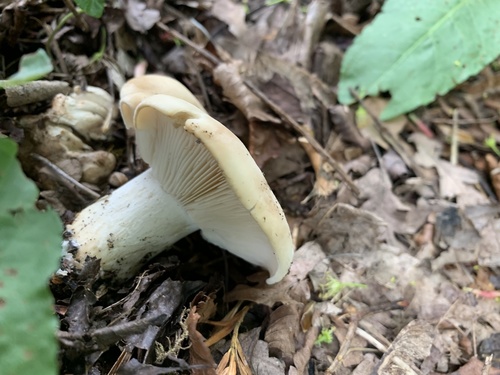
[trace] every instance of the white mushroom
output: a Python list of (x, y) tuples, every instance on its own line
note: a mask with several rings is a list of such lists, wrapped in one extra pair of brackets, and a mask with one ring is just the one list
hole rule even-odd
[(159, 89), (146, 85), (148, 92), (135, 90), (152, 76), (131, 79), (122, 89), (120, 106), (126, 125), (135, 128), (137, 146), (144, 160), (150, 164), (151, 168), (82, 211), (68, 228), (71, 242), (77, 248), (74, 257), (80, 267), (88, 256), (100, 259), (102, 269), (120, 279), (131, 277), (144, 260), (156, 255), (189, 233), (199, 230), (206, 240), (244, 259), (269, 271), (268, 284), (276, 283), (285, 276), (291, 263), (294, 249), (286, 219), (280, 206), (259, 169), (246, 148), (233, 133), (206, 113), (193, 95), (177, 81), (162, 76), (153, 76)]

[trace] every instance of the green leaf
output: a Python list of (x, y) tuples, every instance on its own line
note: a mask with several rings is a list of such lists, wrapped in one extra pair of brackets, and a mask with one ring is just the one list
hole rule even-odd
[(15, 158), (16, 144), (8, 139), (0, 139), (0, 196), (6, 193), (15, 198), (11, 202), (3, 198), (0, 202), (0, 355), (1, 373), (7, 375), (31, 374), (44, 375), (58, 375), (58, 366), (57, 357), (58, 347), (55, 335), (58, 323), (53, 310), (53, 298), (48, 288), (47, 282), (52, 272), (57, 269), (60, 254), (62, 225), (56, 212), (38, 212), (34, 205), (37, 194), (32, 182), (23, 175), (19, 164)]
[(33, 207), (33, 204), (36, 200), (38, 193), (36, 186), (33, 182), (25, 177), (15, 156), (17, 151), (17, 145), (13, 142), (4, 138), (0, 138), (0, 210), (5, 211), (13, 211)]
[(75, 0), (75, 3), (87, 14), (95, 18), (99, 18), (102, 16), (104, 9), (105, 4), (105, 0)]
[(382, 92), (389, 92), (392, 98), (381, 117), (386, 120), (409, 111), (434, 100), (437, 94), (442, 95), (471, 76), (476, 74), (500, 54), (500, 34), (497, 29), (500, 11), (500, 0), (420, 0), (416, 1), (398, 0), (386, 0), (381, 12), (370, 25), (365, 28), (348, 50), (343, 60), (339, 85), (339, 101), (344, 104), (351, 104), (355, 100), (350, 96), (349, 88), (355, 88), (361, 96), (375, 96)]
[(53, 66), (49, 57), (43, 49), (38, 49), (36, 52), (22, 56), (19, 64), (19, 68), (18, 72), (11, 76), (6, 80), (0, 80), (0, 88), (3, 88), (17, 85), (36, 80), (44, 76), (53, 70)]

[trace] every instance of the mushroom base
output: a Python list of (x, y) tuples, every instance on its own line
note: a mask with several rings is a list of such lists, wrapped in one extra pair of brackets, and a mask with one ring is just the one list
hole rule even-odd
[(189, 216), (176, 199), (164, 191), (156, 178), (152, 176), (150, 169), (108, 195), (81, 211), (76, 217), (72, 224), (67, 226), (69, 247), (78, 249), (73, 256), (75, 268), (81, 268), (88, 257), (100, 259), (101, 269), (105, 274), (111, 273), (116, 279), (126, 279), (132, 277), (143, 263), (172, 245), (177, 241), (198, 229)]

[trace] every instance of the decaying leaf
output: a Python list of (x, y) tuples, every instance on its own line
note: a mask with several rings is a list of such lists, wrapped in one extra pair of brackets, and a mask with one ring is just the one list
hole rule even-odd
[[(253, 286), (239, 285), (226, 294), (226, 301), (231, 302), (231, 301), (246, 300), (266, 305), (272, 307), (279, 302), (286, 304), (295, 303), (298, 301), (303, 301), (304, 297), (308, 298), (308, 295), (297, 296), (301, 298), (294, 299), (293, 290), (301, 290), (298, 285), (304, 282), (309, 272), (315, 269), (316, 266), (326, 258), (318, 243), (310, 242), (305, 244), (295, 252), (291, 268), (289, 273), (281, 282), (271, 285), (264, 284), (264, 275), (256, 275), (259, 282), (257, 286)], [(304, 290), (308, 292), (308, 287), (304, 285)]]
[(144, 33), (153, 27), (155, 23), (160, 20), (160, 12), (156, 9), (148, 8), (145, 2), (138, 0), (127, 0), (126, 10), (125, 17), (130, 27), (134, 30), (139, 32)]
[(225, 353), (217, 367), (217, 375), (252, 375), (252, 371), (247, 361), (238, 337), (239, 328), (244, 317), (248, 311), (249, 307), (244, 307), (241, 311), (234, 329), (229, 350)]
[[(377, 374), (384, 375), (389, 375), (407, 373), (418, 373), (417, 362), (423, 360), (429, 355), (435, 334), (434, 328), (428, 323), (420, 321), (412, 321), (400, 332), (386, 354), (385, 353), (377, 370)], [(404, 372), (400, 372), (402, 368)]]
[[(376, 127), (373, 120), (369, 115), (365, 109), (366, 108), (377, 117), (379, 117), (383, 110), (387, 105), (387, 100), (379, 98), (366, 98), (363, 102), (364, 107), (360, 107), (356, 112), (356, 123), (364, 136), (372, 140), (380, 146), (387, 150), (393, 145), (387, 143), (387, 139), (384, 138)], [(407, 122), (406, 118), (403, 116), (399, 116), (395, 118), (382, 123), (386, 131), (390, 133), (394, 139), (401, 139), (399, 135), (405, 126)], [(405, 144), (404, 142), (400, 142), (401, 146)]]
[(269, 344), (269, 353), (273, 356), (281, 359), (288, 365), (293, 364), (293, 356), (296, 351), (296, 336), (300, 330), (299, 321), (299, 310), (297, 305), (292, 304), (290, 305), (283, 305), (279, 307), (271, 313), (269, 326), (265, 335), (265, 339)]
[(261, 100), (254, 94), (250, 90), (243, 81), (241, 70), (245, 68), (242, 62), (233, 60), (231, 63), (220, 64), (213, 72), (215, 82), (222, 87), (224, 96), (232, 103), (250, 120), (258, 120), (266, 122), (281, 122), (277, 118), (265, 111), (265, 108)]
[(215, 369), (216, 365), (208, 347), (205, 343), (205, 340), (201, 333), (197, 331), (196, 326), (201, 316), (196, 313), (196, 308), (194, 305), (190, 311), (187, 321), (187, 325), (191, 344), (189, 351), (190, 355), (190, 359), (189, 361), (190, 365), (201, 365), (206, 366), (206, 368), (200, 369), (193, 369), (193, 374), (198, 375), (216, 375)]
[(247, 31), (247, 27), (245, 21), (246, 14), (244, 4), (242, 3), (236, 3), (231, 0), (215, 0), (212, 6), (212, 13), (215, 17), (224, 22), (228, 25), (230, 31), (234, 36), (239, 37), (243, 37), (245, 32)]

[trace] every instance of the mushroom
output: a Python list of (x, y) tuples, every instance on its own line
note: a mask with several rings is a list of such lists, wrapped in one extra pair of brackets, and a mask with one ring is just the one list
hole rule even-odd
[(137, 146), (141, 155), (151, 168), (80, 212), (68, 229), (69, 248), (76, 248), (73, 256), (77, 267), (81, 267), (88, 256), (100, 259), (101, 270), (119, 279), (129, 278), (143, 262), (198, 229), (206, 240), (254, 264), (267, 269), (269, 273), (268, 284), (276, 283), (286, 275), (292, 260), (294, 248), (285, 216), (263, 175), (244, 145), (230, 130), (207, 114), (198, 101), (183, 85), (173, 79), (161, 76), (144, 76), (128, 81), (121, 90), (120, 107), (125, 124), (135, 129)]
[(76, 86), (70, 95), (58, 94), (54, 97), (51, 108), (47, 113), (47, 117), (52, 125), (63, 126), (68, 126), (77, 132), (87, 140), (102, 140), (106, 139), (106, 134), (109, 130), (111, 121), (113, 116), (113, 97), (103, 89), (89, 85), (84, 91), (81, 87)]

